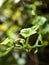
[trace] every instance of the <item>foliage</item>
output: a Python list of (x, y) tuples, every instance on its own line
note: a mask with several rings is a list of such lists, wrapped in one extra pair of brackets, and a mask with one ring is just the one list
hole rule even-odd
[(20, 34), (25, 37), (25, 38), (30, 36), (38, 32), (36, 31), (38, 28), (38, 26), (34, 26), (30, 28), (22, 29), (20, 32)]
[[(41, 47), (39, 48), (45, 47), (49, 45), (48, 42), (49, 44), (49, 36), (48, 38), (49, 32), (49, 15), (48, 17), (45, 13), (44, 15), (43, 12), (39, 9), (38, 8), (40, 5), (41, 7), (41, 2), (36, 0), (30, 1), (32, 0), (25, 0), (27, 1), (23, 0), (22, 1), (20, 0), (3, 0), (3, 3), (1, 0), (0, 4), (1, 2), (0, 7), (0, 57), (5, 56), (10, 52), (14, 50), (24, 50), (29, 53), (32, 49), (35, 49), (34, 53), (37, 53), (39, 49), (37, 48)], [(37, 39), (35, 39), (36, 43), (35, 41), (34, 45), (31, 46), (29, 41), (31, 36), (36, 35), (37, 33), (38, 35)], [(39, 43), (40, 41), (40, 45)]]

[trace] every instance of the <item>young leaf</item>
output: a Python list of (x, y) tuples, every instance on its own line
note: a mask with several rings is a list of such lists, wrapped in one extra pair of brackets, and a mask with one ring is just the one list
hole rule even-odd
[(20, 32), (21, 35), (26, 38), (27, 37), (28, 37), (38, 32), (36, 31), (38, 28), (38, 26), (32, 26), (34, 27), (22, 29)]

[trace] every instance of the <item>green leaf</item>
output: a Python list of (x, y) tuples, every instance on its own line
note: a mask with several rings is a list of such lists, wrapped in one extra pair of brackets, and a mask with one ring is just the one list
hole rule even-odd
[(32, 24), (37, 25), (42, 25), (46, 22), (46, 18), (42, 16), (38, 16), (33, 20)]
[(3, 45), (7, 45), (9, 41), (10, 42), (11, 41), (7, 38), (0, 44)]
[(24, 38), (25, 36), (25, 38), (30, 36), (38, 32), (36, 31), (38, 28), (38, 26), (33, 26), (30, 28), (26, 28), (21, 30), (20, 33)]
[(49, 33), (49, 24), (46, 24), (44, 28), (43, 26), (40, 30), (40, 33), (44, 35), (48, 33)]

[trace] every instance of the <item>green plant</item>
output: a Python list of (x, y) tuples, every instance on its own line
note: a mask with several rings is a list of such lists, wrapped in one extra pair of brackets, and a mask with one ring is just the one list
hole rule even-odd
[[(10, 38), (5, 39), (1, 44), (0, 42), (0, 48), (1, 52), (0, 50), (0, 56), (3, 56), (10, 52), (11, 50), (15, 48), (17, 51), (17, 49), (21, 50), (25, 50), (26, 52), (30, 52), (32, 48), (33, 50), (35, 48), (36, 49), (34, 53), (37, 53), (38, 49), (38, 47), (40, 47), (44, 46), (41, 33), (40, 34), (41, 25), (42, 27), (45, 22), (46, 22), (46, 18), (39, 16), (35, 17), (35, 18), (32, 23), (33, 24), (35, 25), (29, 28), (25, 28), (21, 30), (20, 31), (20, 36), (21, 34), (24, 38), (25, 39), (19, 38), (15, 40)], [(35, 44), (31, 46), (29, 43), (29, 37), (32, 35), (36, 34), (37, 33), (38, 33), (38, 37), (36, 43)], [(18, 40), (21, 44), (17, 43)], [(40, 40), (41, 44), (38, 44)], [(47, 44), (46, 43), (46, 45), (47, 45)]]
[[(44, 47), (48, 45), (48, 41), (43, 40), (43, 37), (46, 36), (47, 33), (49, 33), (49, 23), (47, 21), (46, 17), (43, 16), (41, 12), (40, 11), (41, 16), (38, 16), (37, 8), (40, 4), (41, 3), (37, 1), (33, 1), (35, 2), (31, 4), (31, 5), (27, 3), (26, 2), (24, 6), (21, 5), (21, 7), (19, 4), (20, 7), (17, 7), (18, 6), (18, 3), (17, 6), (15, 4), (14, 2), (13, 4), (14, 0), (8, 1), (4, 0), (6, 1), (2, 2), (6, 4), (4, 5), (5, 4), (1, 4), (5, 6), (2, 6), (0, 10), (1, 14), (1, 20), (3, 24), (4, 25), (0, 25), (1, 30), (0, 28), (0, 30), (5, 31), (4, 34), (5, 32), (5, 37), (6, 39), (2, 42), (0, 44), (0, 57), (5, 55), (11, 51), (11, 50), (15, 49), (18, 50), (16, 49), (21, 50), (25, 50), (26, 52), (30, 52), (31, 50), (35, 48), (36, 49), (34, 53), (37, 53), (38, 49), (38, 47), (43, 47), (44, 45)], [(35, 44), (31, 46), (29, 42), (29, 37), (32, 35), (36, 34), (37, 33), (38, 33), (38, 37), (36, 41), (36, 43), (33, 43)], [(18, 37), (20, 38), (16, 39), (13, 39), (13, 37), (18, 29), (21, 31), (19, 32), (21, 33), (17, 33), (19, 34), (23, 37), (25, 38)], [(25, 28), (25, 23), (26, 25), (27, 25), (29, 24), (33, 24), (31, 25), (33, 26)], [(15, 26), (15, 22), (16, 20), (17, 24)], [(20, 28), (24, 26), (24, 28), (25, 29)], [(42, 44), (39, 44), (39, 40), (40, 42)], [(30, 13), (33, 11), (33, 14)], [(25, 21), (28, 21), (27, 24)], [(25, 11), (27, 13), (24, 14)], [(20, 3), (22, 2), (20, 1), (19, 1)], [(20, 13), (22, 12), (23, 10), (23, 13)], [(48, 36), (47, 37), (49, 40)], [(21, 18), (23, 17), (23, 19)], [(21, 30), (19, 29), (23, 29)], [(7, 35), (7, 39), (6, 37)], [(27, 1), (28, 3), (28, 0)], [(22, 14), (22, 17), (21, 16)], [(28, 19), (29, 17), (29, 20)], [(20, 43), (22, 44), (19, 44)]]

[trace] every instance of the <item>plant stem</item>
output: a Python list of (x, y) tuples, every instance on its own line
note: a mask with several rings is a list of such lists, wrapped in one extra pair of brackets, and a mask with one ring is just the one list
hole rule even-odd
[(28, 46), (29, 36), (26, 40), (26, 46)]

